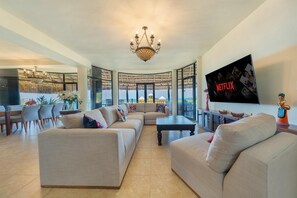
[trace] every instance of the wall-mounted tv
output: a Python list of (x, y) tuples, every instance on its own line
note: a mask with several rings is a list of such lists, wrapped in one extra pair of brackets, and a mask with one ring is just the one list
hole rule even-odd
[(215, 102), (224, 102), (247, 103), (254, 103), (259, 104), (258, 94), (257, 90), (255, 73), (252, 61), (251, 54), (236, 61), (217, 70), (206, 75), (206, 79), (210, 101)]

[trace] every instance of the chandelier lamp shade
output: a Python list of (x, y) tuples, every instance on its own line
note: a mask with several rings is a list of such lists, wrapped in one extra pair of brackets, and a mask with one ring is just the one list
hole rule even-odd
[(130, 48), (133, 53), (137, 53), (135, 54), (142, 60), (146, 62), (146, 61), (150, 59), (160, 50), (161, 46), (161, 42), (160, 38), (155, 48), (153, 44), (155, 36), (154, 36), (153, 32), (150, 37), (148, 37), (146, 32), (148, 28), (145, 26), (141, 27), (144, 31), (143, 35), (140, 38), (137, 31), (135, 35), (135, 40), (131, 39), (130, 44)]

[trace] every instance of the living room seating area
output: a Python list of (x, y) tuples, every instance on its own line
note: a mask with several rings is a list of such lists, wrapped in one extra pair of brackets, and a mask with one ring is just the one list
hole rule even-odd
[[(52, 129), (38, 134), (40, 168), (41, 186), (46, 187), (120, 187), (127, 168), (133, 153), (141, 135), (144, 123), (149, 124), (153, 122), (152, 118), (161, 117), (168, 115), (168, 109), (163, 104), (163, 109), (157, 109), (161, 105), (155, 104), (138, 104), (130, 108), (129, 104), (125, 104), (118, 106), (123, 109), (124, 113), (127, 118), (125, 121), (119, 120), (117, 113), (117, 106), (106, 107), (76, 114), (62, 116), (63, 127)], [(84, 129), (83, 120), (84, 115), (90, 117), (94, 120), (98, 121), (104, 127), (101, 129)], [(159, 110), (163, 112), (156, 112)]]
[[(272, 198), (283, 197), (293, 197), (297, 195), (296, 182), (297, 184), (297, 174), (295, 170), (297, 166), (297, 136), (292, 134), (284, 133), (275, 134), (276, 130), (276, 122), (274, 116), (263, 114), (259, 114), (254, 116), (246, 118), (230, 124), (219, 126), (215, 133), (203, 133), (198, 135), (177, 140), (171, 143), (171, 169), (178, 175), (198, 194), (202, 197), (209, 198), (219, 198), (223, 197), (227, 198), (236, 197), (246, 198), (251, 197), (268, 197)], [(211, 143), (208, 142), (213, 134), (214, 137)]]
[(113, 0), (63, 1), (5, 0), (0, 3), (0, 198), (297, 198), (297, 83), (296, 79), (297, 67), (297, 0), (237, 0), (217, 1), (197, 0), (177, 1), (165, 0), (159, 1)]

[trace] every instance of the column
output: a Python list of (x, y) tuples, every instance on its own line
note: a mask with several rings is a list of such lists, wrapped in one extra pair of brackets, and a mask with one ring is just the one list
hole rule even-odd
[(119, 94), (118, 85), (118, 71), (112, 71), (113, 73), (113, 80), (112, 78), (113, 82), (113, 103), (114, 105), (118, 105), (118, 92)]
[[(197, 109), (202, 108), (202, 97), (205, 96), (206, 96), (206, 94), (202, 88), (202, 62), (201, 57), (198, 57), (196, 61), (197, 61), (196, 64), (196, 76), (197, 90), (196, 94), (197, 102)], [(204, 77), (203, 79), (205, 79)]]
[(79, 67), (77, 68), (78, 78), (78, 89), (79, 95), (82, 101), (81, 105), (80, 103), (79, 105), (79, 109), (83, 111), (87, 110), (88, 96), (88, 91), (87, 74), (88, 68), (86, 67)]
[(172, 115), (177, 115), (177, 74), (176, 76), (177, 71), (176, 69), (172, 71), (172, 94), (171, 98), (172, 102)]

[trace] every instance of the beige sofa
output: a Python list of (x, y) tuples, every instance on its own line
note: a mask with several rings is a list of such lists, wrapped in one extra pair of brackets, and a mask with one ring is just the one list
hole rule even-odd
[[(105, 107), (89, 111), (71, 115), (63, 116), (62, 121), (65, 127), (50, 129), (38, 135), (40, 175), (41, 186), (46, 187), (120, 187), (122, 181), (131, 158), (137, 143), (141, 134), (144, 122), (143, 115), (128, 116), (127, 122), (118, 121), (118, 119), (115, 107)], [(84, 114), (98, 121), (107, 128), (99, 129), (87, 129), (83, 128), (82, 118)]]
[(296, 169), (297, 165), (297, 136), (289, 133), (279, 133), (275, 135), (276, 127), (275, 117), (264, 114), (261, 114), (226, 125), (220, 125), (217, 130), (211, 143), (207, 142), (213, 134), (207, 132), (177, 140), (171, 143), (171, 169), (178, 175), (198, 194), (203, 198), (277, 198), (281, 197), (292, 198), (296, 198), (297, 194), (297, 173)]
[[(142, 115), (143, 115), (144, 119), (144, 124), (148, 125), (152, 124), (156, 124), (156, 118), (159, 117), (164, 117), (169, 116), (169, 109), (166, 105), (165, 108), (165, 112), (156, 112), (156, 104), (154, 103), (139, 103), (135, 104), (136, 107), (135, 112), (129, 112), (128, 117), (129, 118), (135, 118), (135, 116)], [(128, 109), (130, 109), (129, 104), (126, 104)]]

